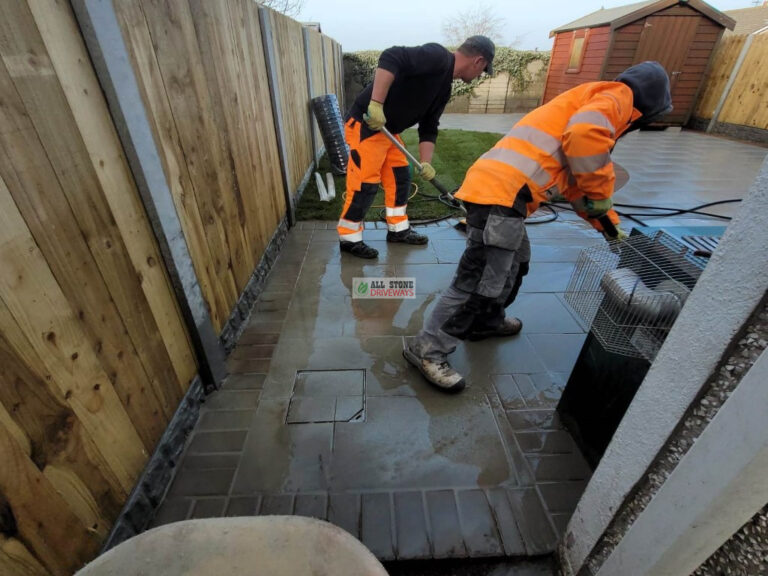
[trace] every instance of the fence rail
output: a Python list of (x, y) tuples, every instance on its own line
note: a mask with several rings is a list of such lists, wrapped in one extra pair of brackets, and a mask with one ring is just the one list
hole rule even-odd
[[(0, 573), (4, 575), (71, 574), (96, 554), (198, 369), (188, 329), (158, 245), (70, 3), (59, 0), (0, 0), (0, 239)], [(306, 54), (302, 26), (249, 0), (112, 0), (197, 277), (216, 330), (221, 332), (286, 212), (286, 197), (291, 197), (316, 158), (309, 95), (341, 91), (340, 45), (311, 30)], [(292, 155), (282, 158), (277, 145), (281, 138)], [(271, 25), (271, 39), (265, 39), (263, 13)], [(267, 47), (275, 51), (275, 69), (266, 57)], [(277, 93), (281, 106), (276, 107), (271, 94)]]

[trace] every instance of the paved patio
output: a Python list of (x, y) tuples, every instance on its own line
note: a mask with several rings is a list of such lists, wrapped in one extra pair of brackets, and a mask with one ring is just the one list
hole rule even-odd
[[(180, 470), (155, 521), (157, 525), (186, 518), (284, 513), (323, 517), (356, 535), (381, 559), (524, 556), (553, 552), (591, 472), (568, 433), (562, 429), (554, 409), (586, 335), (562, 298), (580, 249), (603, 239), (570, 213), (563, 213), (557, 222), (528, 226), (532, 247), (532, 269), (509, 312), (523, 319), (525, 331), (512, 339), (462, 344), (451, 360), (471, 384), (463, 394), (450, 396), (433, 389), (401, 357), (402, 336), (416, 332), (451, 278), (465, 241), (450, 221), (424, 228), (431, 242), (422, 248), (386, 244), (384, 225), (370, 223), (365, 238), (381, 252), (377, 262), (340, 256), (333, 222), (302, 222), (292, 230), (238, 346), (229, 359), (231, 375), (222, 389), (209, 398), (180, 465)], [(617, 146), (614, 157), (630, 173), (630, 181), (617, 195), (618, 200), (685, 207), (716, 199), (744, 196), (768, 149), (689, 132), (634, 132)], [(416, 278), (417, 299), (380, 301), (351, 299), (352, 277), (405, 276)], [(652, 225), (721, 224), (691, 214), (669, 219), (647, 218)], [(735, 205), (716, 208), (722, 215), (734, 212)]]

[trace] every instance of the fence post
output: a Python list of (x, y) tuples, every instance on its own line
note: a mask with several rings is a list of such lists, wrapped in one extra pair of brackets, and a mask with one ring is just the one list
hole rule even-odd
[(751, 33), (747, 38), (736, 62), (718, 103), (706, 131), (708, 133), (712, 132), (717, 122), (717, 120), (727, 100), (731, 90), (740, 71), (742, 65), (748, 53), (755, 35)]
[(308, 98), (309, 114), (309, 124), (311, 136), (313, 152), (313, 159), (317, 167), (320, 155), (319, 146), (317, 140), (317, 134), (314, 126), (312, 105), (311, 101), (314, 95), (314, 90), (312, 70), (312, 61), (309, 34), (310, 34), (309, 28), (303, 27), (303, 36), (305, 60), (307, 71)]
[(200, 375), (207, 392), (216, 389), (227, 375), (224, 351), (212, 324), (185, 239), (148, 118), (112, 2), (99, 0), (73, 0), (72, 5), (100, 83), (105, 93), (111, 114), (158, 243), (198, 360)]
[(263, 47), (266, 59), (267, 73), (275, 128), (278, 147), (278, 151), (284, 190), (289, 227), (296, 223), (293, 195), (291, 188), (290, 170), (288, 164), (288, 155), (286, 147), (286, 140), (284, 131), (283, 112), (280, 97), (274, 41), (269, 9), (259, 4), (259, 16), (261, 27)]
[(328, 88), (328, 84), (327, 63), (326, 58), (325, 39), (321, 34), (321, 47), (322, 57), (323, 71), (324, 89), (324, 93), (327, 94), (330, 92)]

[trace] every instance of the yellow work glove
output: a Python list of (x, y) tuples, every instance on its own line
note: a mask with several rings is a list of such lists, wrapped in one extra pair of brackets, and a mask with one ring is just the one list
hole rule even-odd
[(595, 200), (584, 196), (584, 210), (589, 218), (598, 218), (606, 214), (613, 206), (612, 200), (610, 198)]
[(602, 233), (605, 239), (610, 242), (615, 241), (622, 241), (628, 238), (628, 234), (624, 230), (618, 226), (614, 226), (617, 232), (617, 236), (609, 236), (607, 232), (603, 231)]
[(421, 162), (421, 170), (420, 175), (423, 179), (429, 181), (436, 177), (436, 172), (432, 165), (426, 162)]
[(363, 117), (368, 126), (371, 130), (378, 131), (387, 124), (383, 109), (383, 104), (375, 101), (371, 100), (366, 112)]

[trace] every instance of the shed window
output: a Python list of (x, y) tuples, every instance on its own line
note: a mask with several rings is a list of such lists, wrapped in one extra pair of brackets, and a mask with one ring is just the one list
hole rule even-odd
[(569, 73), (576, 73), (580, 72), (587, 42), (588, 30), (576, 30), (572, 39), (569, 61), (567, 71)]

